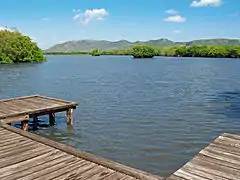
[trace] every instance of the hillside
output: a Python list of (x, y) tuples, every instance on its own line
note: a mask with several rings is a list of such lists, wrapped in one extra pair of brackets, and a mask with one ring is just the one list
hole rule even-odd
[(159, 39), (157, 40), (141, 41), (131, 42), (126, 40), (122, 40), (114, 42), (103, 40), (88, 40), (70, 41), (60, 44), (55, 45), (48, 49), (44, 51), (48, 52), (52, 52), (73, 51), (92, 51), (93, 49), (106, 50), (129, 49), (127, 48), (130, 48), (136, 44), (146, 44), (150, 45), (154, 47), (165, 47), (174, 46), (185, 45), (189, 46), (200, 45), (213, 45), (234, 46), (240, 46), (240, 39), (210, 39), (196, 40), (188, 42), (174, 42), (167, 39)]

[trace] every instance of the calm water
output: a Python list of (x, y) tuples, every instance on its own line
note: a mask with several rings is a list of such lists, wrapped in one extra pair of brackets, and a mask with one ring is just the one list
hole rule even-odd
[[(33, 94), (41, 94), (78, 102), (81, 104), (75, 111), (74, 127), (66, 127), (64, 114), (57, 114), (57, 125), (53, 127), (42, 126), (39, 130), (33, 132), (52, 139), (118, 162), (160, 175), (166, 176), (179, 168), (216, 137), (224, 132), (240, 134), (240, 60), (221, 59), (173, 58), (157, 58), (150, 60), (134, 60), (130, 57), (119, 57), (61, 56), (49, 56), (46, 64), (0, 65), (0, 99)], [(41, 117), (42, 124), (47, 125), (46, 117)]]

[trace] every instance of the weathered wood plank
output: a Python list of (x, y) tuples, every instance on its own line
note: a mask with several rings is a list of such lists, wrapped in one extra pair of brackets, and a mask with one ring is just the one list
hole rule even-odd
[[(14, 98), (0, 101), (0, 119), (3, 118), (18, 116), (23, 115), (27, 115), (31, 116), (35, 114), (39, 115), (43, 115), (47, 114), (61, 111), (65, 111), (70, 108), (71, 108), (75, 109), (78, 104), (78, 103), (61, 100), (48, 97), (38, 96), (40, 95), (36, 95), (32, 96), (29, 96), (17, 98)], [(18, 122), (23, 120), (18, 120), (20, 121), (15, 120), (12, 122)], [(8, 123), (7, 121), (3, 123)]]
[(184, 178), (185, 179), (197, 179), (220, 180), (239, 180), (240, 174), (240, 136), (228, 134), (226, 133), (220, 136), (215, 140), (210, 145), (205, 148), (196, 156), (189, 162), (176, 172), (167, 179), (176, 180)]
[(186, 180), (186, 179), (175, 175), (175, 174), (174, 174), (169, 177), (165, 179), (167, 180)]
[(20, 153), (14, 156), (8, 157), (7, 157), (0, 159), (0, 168), (1, 168), (15, 164), (19, 162), (21, 162), (32, 158), (43, 154), (52, 151), (47, 148), (43, 146), (41, 146), (36, 149), (32, 150), (22, 153)]
[(31, 143), (19, 145), (17, 147), (15, 146), (14, 148), (2, 150), (0, 152), (0, 158), (9, 157), (13, 155), (16, 155), (18, 153), (24, 152), (35, 148), (39, 146), (36, 143), (32, 142)]
[(118, 180), (129, 177), (128, 175), (127, 177), (127, 175), (116, 172), (113, 172), (115, 173), (108, 175), (110, 176), (104, 177), (104, 180)]
[(211, 173), (211, 171), (206, 171), (206, 169), (199, 167), (189, 163), (190, 164), (188, 164), (182, 168), (183, 171), (196, 175), (200, 176), (207, 179), (216, 180), (227, 180), (229, 179), (216, 175)]
[(61, 151), (57, 150), (52, 150), (54, 151), (48, 152), (46, 153), (38, 156), (19, 163), (8, 166), (0, 169), (0, 179), (9, 175), (22, 171), (31, 167), (34, 167), (44, 163), (55, 159), (64, 155)]
[(174, 174), (187, 180), (209, 180), (209, 179), (202, 177), (198, 175), (193, 174), (182, 170), (181, 168), (180, 170), (179, 170), (176, 172)]
[(115, 171), (109, 169), (103, 168), (103, 170), (102, 170), (98, 173), (94, 175), (90, 176), (87, 178), (84, 179), (98, 180), (104, 179), (114, 173)]
[(101, 166), (96, 166), (91, 169), (82, 173), (83, 174), (78, 175), (78, 177), (76, 177), (76, 180), (80, 180), (91, 179), (89, 178), (105, 170), (107, 168), (105, 168)]
[(29, 119), (29, 115), (19, 115), (21, 116), (11, 117), (7, 117), (3, 119), (0, 119), (0, 121), (7, 124), (8, 123), (12, 123), (28, 120)]
[[(65, 174), (74, 170), (77, 168), (81, 167), (85, 162), (86, 164), (86, 161), (84, 160), (80, 160), (79, 158), (79, 160), (68, 165), (64, 165), (66, 166), (60, 169), (62, 170), (51, 171), (53, 172), (47, 173), (45, 174), (35, 179), (35, 180), (39, 180), (52, 179), (56, 178), (62, 175), (66, 175)], [(65, 177), (64, 179), (66, 179)]]
[[(31, 168), (27, 169), (29, 170), (22, 171), (22, 173), (20, 173), (16, 174), (18, 180), (22, 180), (35, 179), (40, 177), (43, 175), (48, 174), (52, 172), (60, 169), (70, 164), (75, 163), (79, 160), (69, 155), (67, 155), (60, 158), (54, 160), (50, 162), (42, 164), (38, 166)], [(21, 175), (21, 178), (20, 178), (17, 176)], [(25, 174), (28, 173), (28, 175)], [(14, 177), (15, 179), (17, 178), (15, 177)]]
[(1, 127), (13, 132), (21, 135), (31, 139), (49, 146), (75, 156), (103, 166), (108, 168), (136, 178), (139, 179), (147, 179), (151, 180), (161, 179), (160, 177), (155, 175), (131, 168), (105, 159), (103, 158), (97, 157), (91, 154), (87, 153), (83, 151), (80, 151), (68, 146), (61, 144), (58, 143), (42, 137), (40, 137), (31, 133), (25, 132), (10, 126), (3, 124), (0, 123)]
[(15, 100), (28, 99), (38, 97), (41, 95), (31, 95), (29, 96), (25, 96), (13, 98), (6, 99), (4, 100), (0, 100), (0, 104), (2, 102), (6, 102)]
[(221, 165), (209, 162), (204, 161), (199, 159), (193, 159), (195, 160), (188, 163), (194, 166), (200, 167), (206, 171), (212, 174), (225, 178), (229, 178), (233, 180), (239, 180), (240, 174), (239, 170), (238, 170)]
[(70, 179), (68, 180), (73, 179), (74, 179), (78, 177), (78, 175), (82, 174), (82, 173), (91, 169), (95, 167), (96, 165), (97, 167), (97, 164), (89, 162), (90, 161), (86, 161), (84, 162), (78, 167), (77, 167), (73, 170), (69, 172), (65, 173), (65, 174), (55, 178), (53, 179), (55, 180)]

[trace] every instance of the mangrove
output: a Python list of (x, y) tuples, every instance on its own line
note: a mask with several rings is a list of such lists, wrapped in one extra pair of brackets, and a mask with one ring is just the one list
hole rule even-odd
[(0, 64), (16, 63), (35, 62), (42, 62), (46, 61), (46, 59), (43, 54), (42, 50), (38, 47), (36, 43), (32, 41), (30, 37), (24, 35), (17, 31), (13, 32), (14, 31), (4, 30), (0, 30)]

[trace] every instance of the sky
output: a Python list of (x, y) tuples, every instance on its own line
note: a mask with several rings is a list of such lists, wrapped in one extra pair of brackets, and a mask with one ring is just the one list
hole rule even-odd
[(15, 27), (22, 33), (30, 36), (41, 48), (45, 49), (57, 44), (72, 40), (77, 40), (88, 39), (117, 41), (123, 39), (131, 41), (156, 39), (165, 38), (175, 41), (188, 41), (197, 39), (216, 38), (240, 38), (240, 0), (114, 0), (21, 0), (8, 0), (1, 2), (0, 11), (0, 29)]

